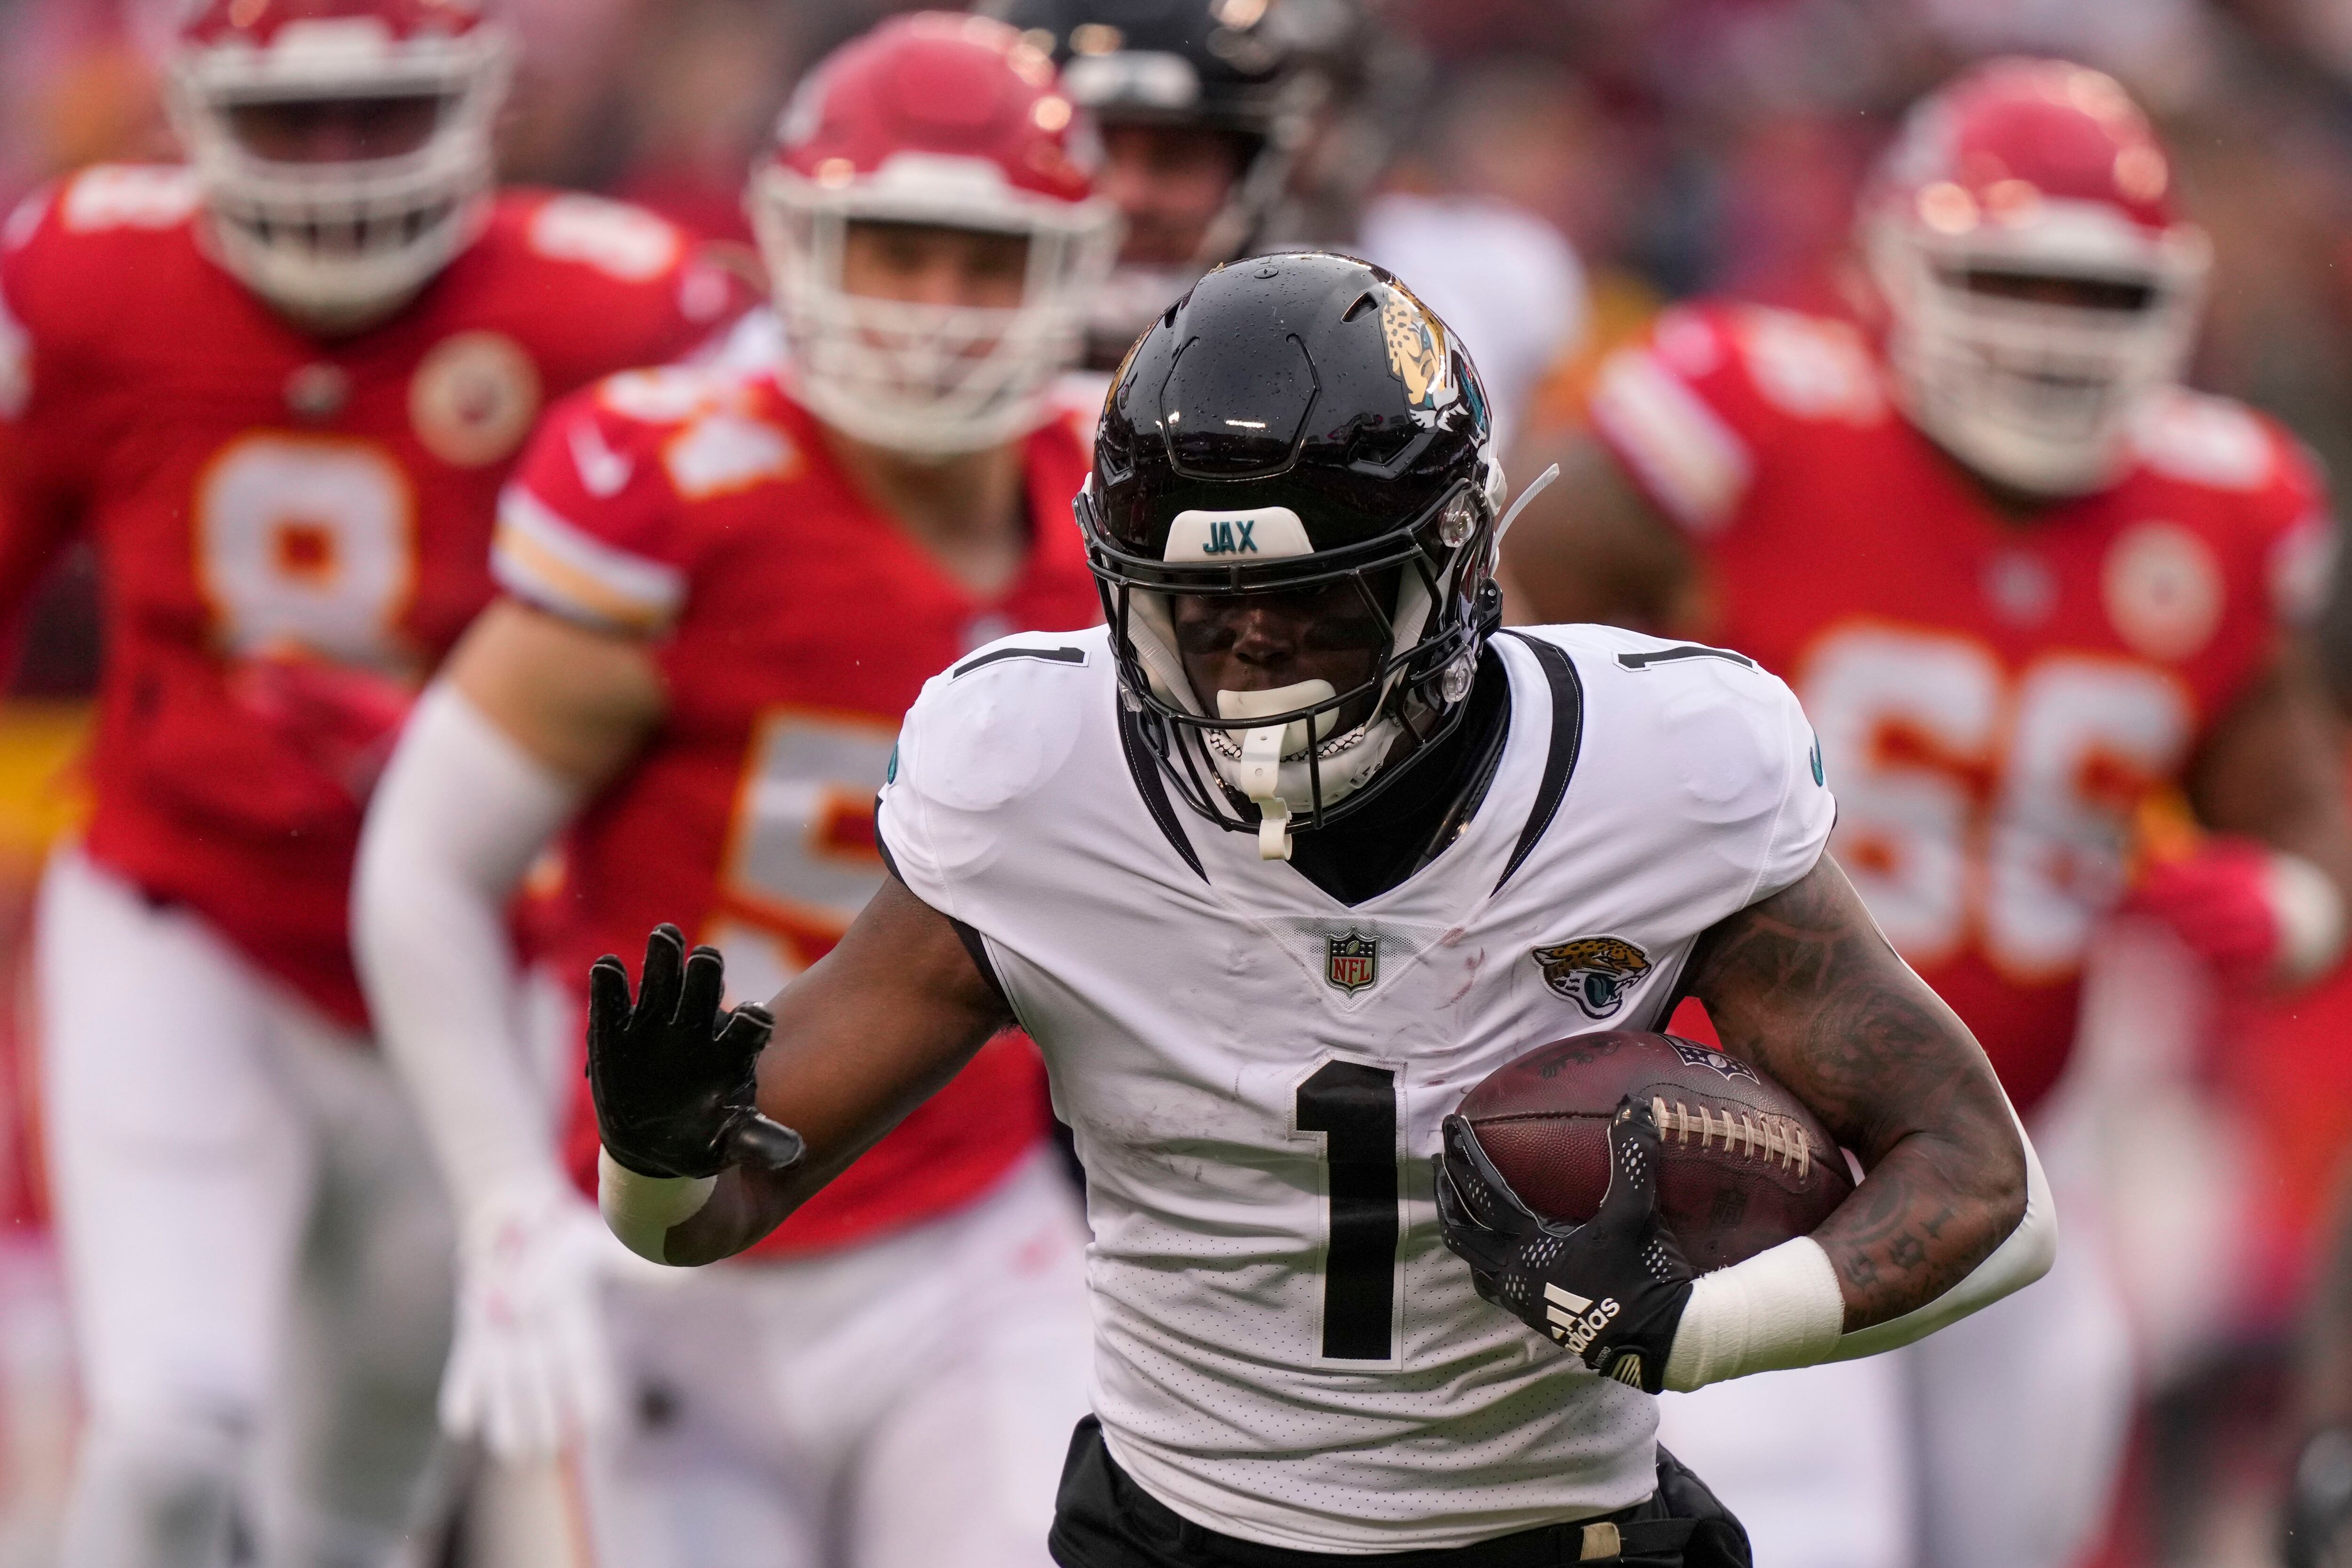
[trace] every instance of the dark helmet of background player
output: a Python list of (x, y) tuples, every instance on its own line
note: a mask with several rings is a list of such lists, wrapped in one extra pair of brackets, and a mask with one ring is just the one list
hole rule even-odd
[[(1498, 623), (1496, 509), (1503, 492), (1484, 392), (1470, 359), (1444, 325), (1386, 270), (1344, 256), (1308, 252), (1274, 254), (1213, 269), (1160, 317), (1127, 355), (1107, 400), (1091, 477), (1075, 504), (1112, 633), (1124, 700), (1180, 794), (1195, 810), (1234, 831), (1256, 831), (1267, 858), (1287, 858), (1289, 831), (1323, 826), (1362, 805), (1459, 722), (1483, 643)], [(1365, 681), (1344, 692), (1314, 679), (1268, 691), (1194, 692), (1177, 647), (1172, 601), (1325, 591), (1345, 584), (1388, 634)]]
[(1332, 210), (1350, 207), (1386, 164), (1390, 135), (1421, 75), (1421, 57), (1381, 27), (1359, 0), (982, 0), (979, 9), (1012, 23), (1062, 68), (1064, 91), (1105, 127), (1157, 126), (1213, 132), (1234, 144), (1234, 173), (1221, 210), (1207, 223), (1189, 258), (1125, 258), (1099, 294), (1089, 339), (1096, 363), (1113, 364), (1135, 336), (1205, 268), (1277, 242), (1341, 237), (1353, 219)]

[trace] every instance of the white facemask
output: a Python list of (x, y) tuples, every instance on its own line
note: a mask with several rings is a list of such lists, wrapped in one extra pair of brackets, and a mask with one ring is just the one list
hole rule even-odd
[[(2117, 482), (2129, 464), (2132, 426), (2155, 395), (2179, 380), (2194, 342), (2210, 261), (2210, 244), (2191, 225), (2155, 239), (2083, 204), (2051, 204), (2055, 218), (2020, 233), (1948, 241), (1900, 216), (1882, 220), (1865, 236), (1874, 276), (1893, 316), (1888, 352), (1895, 396), (1913, 423), (1969, 468), (2015, 490), (2054, 499), (2092, 493)], [(2150, 293), (2145, 309), (2125, 311), (1993, 297), (1971, 291), (1965, 279), (1971, 268), (2138, 285)]]

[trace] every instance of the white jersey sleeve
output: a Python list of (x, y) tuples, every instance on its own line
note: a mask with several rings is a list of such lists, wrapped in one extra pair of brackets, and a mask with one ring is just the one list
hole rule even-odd
[(1631, 633), (1600, 634), (1612, 648), (1608, 664), (1634, 710), (1627, 721), (1650, 725), (1685, 823), (1721, 833), (1720, 851), (1735, 868), (1752, 868), (1753, 881), (1735, 909), (1782, 891), (1811, 871), (1825, 848), (1836, 816), (1815, 734), (1792, 690), (1781, 680), (1735, 651), (1689, 644), (1663, 645)]
[[(1068, 755), (1082, 727), (1078, 692), (1100, 686), (1085, 679), (1089, 665), (1105, 666), (1110, 658), (1098, 634), (1018, 634), (982, 649), (927, 682), (903, 724), (877, 802), (877, 831), (892, 871), (918, 897), (954, 920), (984, 889), (967, 895), (962, 887), (1006, 851), (1018, 852), (1013, 803), (1040, 784)], [(1005, 701), (1006, 665), (1016, 662), (1037, 667), (1018, 700)]]
[(1092, 1397), (1112, 1454), (1136, 1482), (1185, 1518), (1263, 1544), (1341, 1554), (1445, 1548), (1629, 1506), (1654, 1486), (1653, 1399), (1601, 1377), (1483, 1300), (1439, 1235), (1430, 1173), (1442, 1121), (1482, 1079), (1528, 1050), (1570, 1033), (1661, 1026), (1684, 962), (1706, 927), (1801, 876), (1821, 855), (1833, 813), (1803, 718), (1785, 685), (1739, 657), (1594, 626), (1500, 636), (1487, 653), (1509, 683), (1508, 732), (1488, 791), (1460, 837), (1399, 886), (1350, 906), (1181, 805), (1119, 698), (1106, 631), (1022, 636), (981, 650), (930, 682), (907, 718), (878, 807), (878, 836), (899, 879), (916, 895), (975, 932), (1017, 1016), (1040, 1045), (1087, 1170), (1097, 1337)]

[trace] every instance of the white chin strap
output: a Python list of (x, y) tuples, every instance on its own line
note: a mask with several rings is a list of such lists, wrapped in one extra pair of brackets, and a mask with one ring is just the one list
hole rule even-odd
[[(1222, 732), (1238, 745), (1237, 756), (1213, 742), (1207, 747), (1212, 763), (1228, 784), (1252, 801), (1260, 811), (1259, 848), (1263, 860), (1288, 860), (1292, 855), (1290, 823), (1294, 804), (1312, 804), (1316, 791), (1315, 772), (1320, 770), (1321, 800), (1329, 805), (1360, 788), (1375, 773), (1402, 731), (1395, 720), (1383, 718), (1361, 726), (1337, 742), (1322, 745), (1338, 718), (1334, 712), (1316, 716), (1311, 738), (1307, 720)], [(1246, 691), (1222, 689), (1216, 693), (1220, 718), (1242, 721), (1290, 711), (1328, 701), (1337, 694), (1329, 681), (1313, 679), (1277, 689)], [(1323, 746), (1320, 756), (1309, 762), (1317, 746)]]

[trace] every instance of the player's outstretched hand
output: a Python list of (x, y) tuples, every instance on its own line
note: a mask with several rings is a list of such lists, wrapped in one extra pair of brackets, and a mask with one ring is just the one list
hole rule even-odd
[(649, 938), (639, 992), (633, 1004), (625, 969), (614, 955), (602, 957), (591, 970), (587, 1067), (603, 1145), (616, 1162), (643, 1176), (705, 1178), (738, 1163), (780, 1172), (800, 1161), (803, 1143), (796, 1131), (758, 1113), (754, 1068), (774, 1026), (767, 1008), (752, 1003), (722, 1011), (723, 963), (718, 950), (703, 945), (688, 955), (677, 927), (664, 923)]
[(1691, 1293), (1693, 1274), (1672, 1234), (1654, 1215), (1660, 1141), (1650, 1110), (1629, 1097), (1621, 1102), (1608, 1131), (1612, 1180), (1595, 1217), (1581, 1226), (1549, 1220), (1528, 1209), (1486, 1155), (1465, 1119), (1447, 1116), (1434, 1176), (1442, 1234), (1448, 1247), (1469, 1264), (1477, 1292), (1568, 1350), (1592, 1371), (1650, 1392), (1660, 1392), (1676, 1330)]
[(599, 1293), (604, 1280), (640, 1264), (610, 1235), (593, 1206), (567, 1186), (525, 1181), (488, 1194), (467, 1216), (461, 1238), (456, 1334), (440, 1394), (443, 1427), (455, 1438), (478, 1440), (500, 1459), (520, 1463), (549, 1458), (609, 1430), (619, 1410), (618, 1379)]

